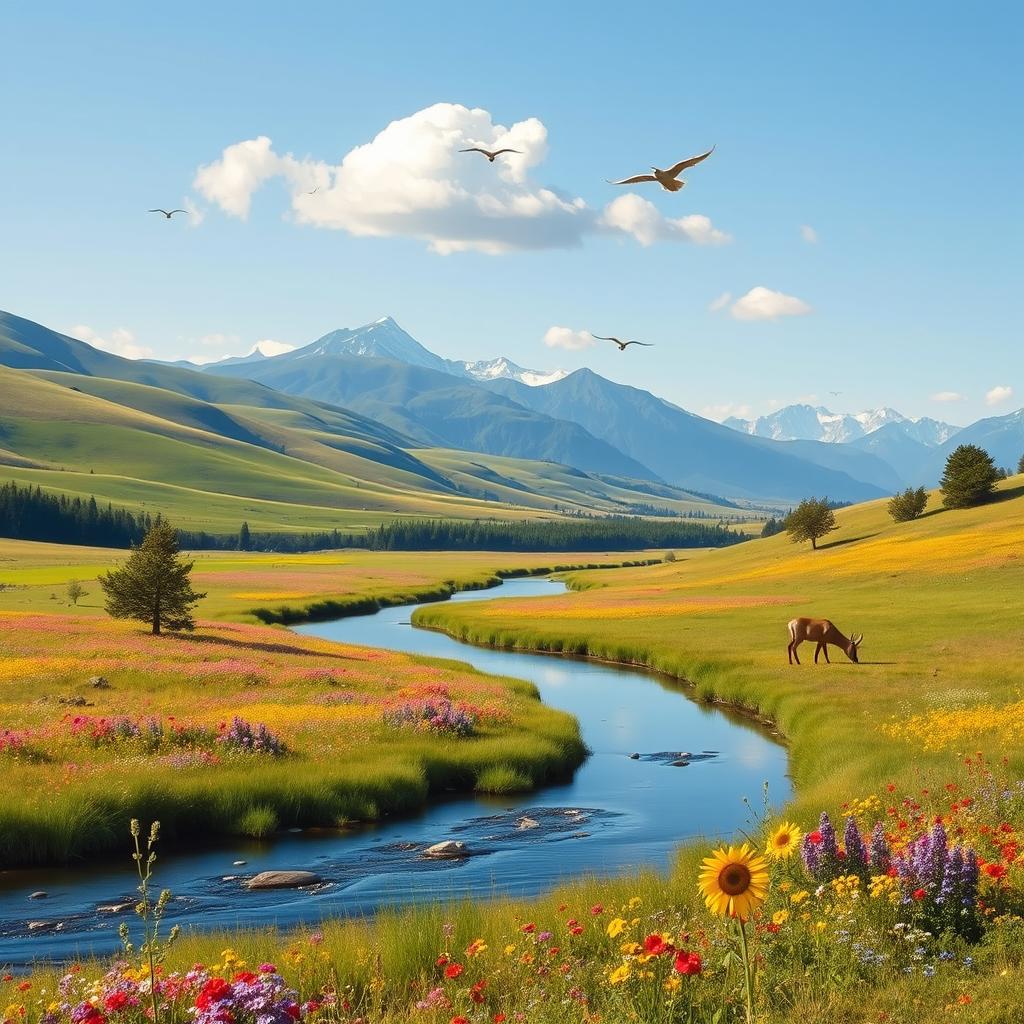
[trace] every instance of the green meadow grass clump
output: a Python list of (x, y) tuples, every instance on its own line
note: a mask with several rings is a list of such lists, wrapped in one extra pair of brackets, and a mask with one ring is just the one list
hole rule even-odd
[(265, 838), (278, 830), (280, 823), (275, 809), (267, 806), (254, 806), (242, 814), (235, 827), (236, 833), (243, 836), (259, 839)]
[(530, 775), (518, 769), (506, 764), (485, 767), (477, 777), (475, 788), (477, 792), (496, 795), (526, 792), (534, 788), (534, 782)]

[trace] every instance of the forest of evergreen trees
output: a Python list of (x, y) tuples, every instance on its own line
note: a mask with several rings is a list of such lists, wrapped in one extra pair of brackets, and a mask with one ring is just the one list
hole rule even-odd
[[(396, 520), (359, 535), (336, 530), (301, 533), (253, 532), (244, 522), (237, 533), (224, 535), (178, 529), (181, 544), (186, 549), (297, 552), (352, 547), (374, 550), (621, 551), (655, 548), (721, 547), (742, 541), (744, 537), (721, 524), (670, 519), (646, 519), (626, 517), (579, 517), (568, 520), (503, 522), (472, 520)], [(155, 517), (107, 505), (101, 508), (94, 499), (70, 498), (12, 482), (0, 486), (0, 536), (17, 539), (121, 548), (140, 542)]]

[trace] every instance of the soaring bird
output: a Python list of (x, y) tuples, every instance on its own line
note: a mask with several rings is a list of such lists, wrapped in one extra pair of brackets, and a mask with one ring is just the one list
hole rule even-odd
[(461, 153), (477, 152), (486, 156), (489, 161), (493, 163), (497, 156), (506, 153), (513, 153), (520, 154), (521, 151), (510, 148), (503, 148), (495, 151), (491, 151), (478, 147), (472, 147), (458, 151)]
[(703, 161), (713, 153), (715, 148), (713, 145), (712, 149), (700, 155), (683, 160), (667, 169), (651, 168), (653, 173), (636, 175), (617, 181), (609, 181), (609, 183), (619, 185), (646, 182), (658, 182), (666, 191), (675, 192), (681, 190), (685, 185), (684, 181), (679, 178), (680, 174), (687, 169)]
[(319, 186), (316, 186), (313, 190), (306, 193), (308, 195), (312, 195), (316, 193), (319, 189)]
[(170, 211), (162, 210), (164, 209), (152, 209), (146, 212), (157, 212), (163, 214), (167, 219), (171, 219), (175, 213), (187, 213), (187, 211), (182, 209), (177, 209)]
[(616, 337), (612, 336), (603, 336), (591, 335), (595, 338), (601, 340), (608, 340), (613, 342), (618, 346), (620, 351), (625, 351), (626, 347), (630, 345), (638, 345), (646, 347), (653, 347), (653, 343), (646, 343), (639, 341), (631, 340), (623, 341)]

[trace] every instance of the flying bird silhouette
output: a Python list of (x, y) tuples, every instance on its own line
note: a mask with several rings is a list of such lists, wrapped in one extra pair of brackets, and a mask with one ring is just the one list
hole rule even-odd
[(667, 169), (651, 168), (653, 173), (636, 175), (617, 181), (609, 181), (609, 183), (617, 185), (647, 182), (658, 182), (663, 189), (672, 192), (680, 191), (686, 183), (678, 177), (682, 172), (708, 158), (714, 151), (714, 145), (712, 149), (700, 155), (685, 159)]
[(148, 212), (157, 212), (163, 214), (167, 219), (171, 219), (175, 213), (187, 213), (187, 211), (182, 209), (176, 209), (171, 211), (167, 211), (159, 208), (146, 211)]
[(313, 190), (306, 193), (306, 194), (311, 195), (315, 194), (319, 189), (319, 186), (316, 186)]
[(646, 347), (653, 347), (653, 343), (646, 343), (639, 341), (631, 340), (623, 341), (616, 337), (612, 336), (603, 336), (591, 335), (595, 338), (601, 340), (608, 340), (613, 342), (618, 346), (620, 351), (625, 351), (626, 347), (630, 345), (638, 345)]
[(462, 153), (477, 152), (486, 156), (489, 162), (493, 163), (497, 156), (506, 153), (513, 153), (520, 154), (521, 151), (510, 148), (503, 148), (495, 151), (491, 151), (478, 147), (470, 147), (472, 148), (463, 149), (458, 152)]

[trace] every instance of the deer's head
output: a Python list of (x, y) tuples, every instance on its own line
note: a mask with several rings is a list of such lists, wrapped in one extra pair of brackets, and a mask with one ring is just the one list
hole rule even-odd
[(853, 634), (846, 649), (846, 653), (853, 663), (859, 663), (858, 652), (859, 645), (863, 642), (863, 634)]

